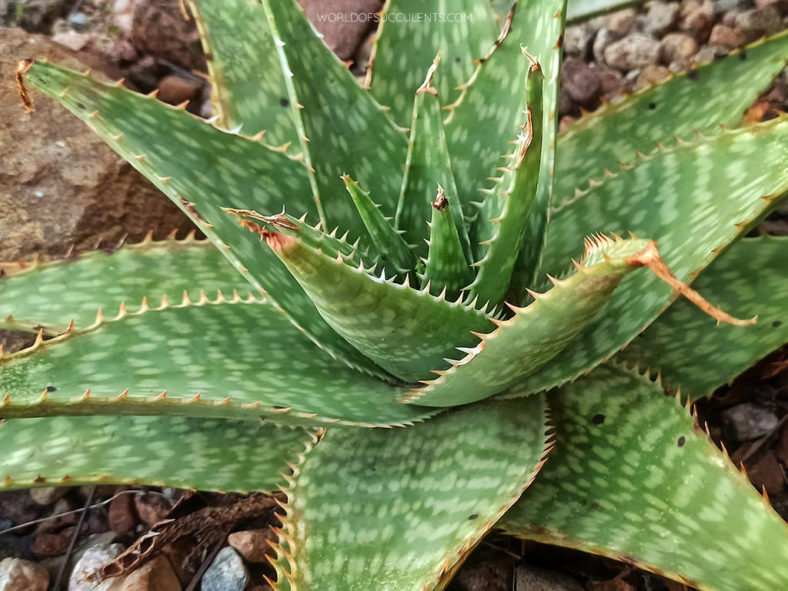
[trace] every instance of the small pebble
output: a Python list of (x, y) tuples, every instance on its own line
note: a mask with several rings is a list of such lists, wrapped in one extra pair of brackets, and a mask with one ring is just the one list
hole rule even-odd
[(670, 76), (671, 73), (669, 69), (662, 65), (650, 64), (642, 69), (639, 74), (635, 86), (636, 90), (640, 90), (646, 88), (663, 81)]
[(276, 541), (277, 537), (270, 529), (259, 529), (257, 530), (248, 530), (231, 533), (228, 538), (228, 543), (240, 553), (243, 558), (249, 562), (256, 563), (266, 563), (272, 551), (269, 541)]
[(101, 566), (115, 558), (126, 549), (122, 544), (114, 543), (112, 544), (97, 544), (86, 549), (75, 565), (69, 579), (68, 591), (115, 591), (119, 582), (117, 579), (108, 579), (97, 584), (89, 581), (85, 577), (93, 575), (99, 570)]
[(769, 5), (761, 8), (750, 10), (740, 13), (736, 18), (736, 26), (747, 36), (748, 40), (754, 40), (763, 35), (776, 33), (783, 28), (781, 17), (779, 12), (774, 5)]
[(87, 16), (82, 12), (76, 12), (69, 15), (68, 18), (69, 23), (74, 30), (78, 31), (82, 31), (86, 28), (87, 24)]
[(574, 56), (584, 60), (587, 59), (590, 53), (595, 32), (593, 28), (586, 23), (582, 23), (577, 25), (569, 26), (565, 29), (564, 38), (564, 49), (567, 55)]
[(248, 580), (248, 573), (243, 561), (237, 552), (232, 548), (228, 546), (219, 551), (211, 565), (207, 570), (202, 578), (201, 587), (201, 591), (243, 591), (247, 584)]
[(734, 28), (721, 24), (716, 24), (713, 28), (708, 43), (720, 45), (732, 48), (741, 46), (746, 43), (746, 38), (741, 32)]
[(635, 25), (637, 17), (637, 11), (632, 7), (609, 14), (606, 19), (605, 24), (607, 29), (621, 36), (625, 35), (632, 31)]
[(682, 19), (679, 28), (683, 31), (687, 32), (693, 36), (698, 42), (705, 42), (708, 38), (715, 20), (713, 9), (711, 2), (705, 2), (688, 10)]
[(51, 505), (61, 498), (68, 492), (69, 488), (65, 487), (42, 487), (40, 488), (34, 488), (30, 490), (30, 496), (34, 502), (40, 505)]
[(674, 2), (664, 2), (657, 0), (650, 3), (648, 12), (645, 21), (644, 31), (657, 37), (661, 37), (677, 27), (680, 15), (680, 5)]
[(641, 68), (658, 61), (660, 48), (659, 42), (648, 36), (636, 33), (623, 38), (609, 45), (604, 51), (605, 63), (620, 70), (631, 70)]
[(571, 58), (567, 58), (564, 62), (562, 67), (561, 74), (562, 87), (565, 88), (574, 102), (584, 106), (590, 106), (598, 97), (601, 85), (599, 80), (592, 69), (582, 60)]
[(49, 584), (49, 574), (46, 568), (38, 564), (28, 561), (16, 558), (7, 558), (0, 561), (0, 591), (47, 591)]
[(122, 585), (122, 591), (181, 591), (182, 587), (167, 557), (160, 555), (148, 562), (147, 562), (127, 575), (124, 579)]
[(730, 429), (732, 437), (738, 441), (747, 441), (760, 437), (773, 429), (778, 423), (778, 417), (771, 411), (751, 402), (744, 402), (723, 411), (722, 416), (725, 422)]
[(697, 53), (699, 48), (697, 43), (693, 37), (684, 33), (669, 33), (660, 41), (660, 57), (663, 63), (669, 63), (676, 62), (689, 65), (692, 57)]
[(592, 52), (594, 60), (598, 63), (604, 63), (605, 61), (604, 52), (609, 45), (621, 38), (622, 37), (606, 28), (602, 28), (597, 33), (592, 45)]
[(174, 75), (169, 75), (160, 80), (158, 98), (162, 101), (170, 104), (177, 105), (188, 100), (190, 101), (200, 96), (202, 89), (202, 85), (198, 80)]
[(727, 48), (716, 45), (710, 45), (701, 48), (692, 61), (697, 64), (703, 64), (711, 62), (719, 58), (726, 56), (729, 52)]

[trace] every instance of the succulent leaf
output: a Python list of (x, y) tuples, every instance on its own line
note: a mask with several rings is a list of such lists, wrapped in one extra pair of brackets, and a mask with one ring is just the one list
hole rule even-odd
[(361, 188), (357, 182), (353, 180), (347, 175), (343, 175), (342, 179), (349, 194), (365, 226), (372, 243), (375, 247), (382, 266), (394, 274), (407, 273), (416, 266), (416, 259), (408, 246), (394, 227), (390, 219), (386, 219), (379, 209), (379, 205), (373, 202), (368, 192)]
[(68, 108), (184, 211), (256, 288), (261, 289), (319, 344), (340, 360), (363, 371), (383, 377), (382, 372), (351, 347), (327, 325), (293, 278), (272, 254), (260, 248), (257, 237), (239, 229), (238, 224), (221, 210), (221, 206), (253, 209), (263, 212), (280, 212), (284, 206), (308, 214), (307, 218), (317, 222), (316, 208), (302, 163), (272, 149), (255, 139), (225, 132), (181, 110), (131, 92), (119, 86), (103, 83), (86, 74), (81, 74), (43, 62), (36, 62), (25, 71), (24, 81)]
[(573, 22), (580, 21), (589, 19), (595, 16), (614, 11), (621, 10), (630, 6), (636, 6), (644, 3), (646, 0), (569, 0), (567, 8), (567, 22)]
[(533, 397), (512, 405), (495, 402), (456, 411), (410, 429), (391, 431), (374, 430), (355, 437), (355, 431), (331, 430), (297, 470), (289, 488), (277, 567), (280, 582), (287, 581), (291, 589), (330, 588), (350, 591), (371, 589), (443, 589), (454, 569), (535, 477), (550, 446), (543, 398)]
[(340, 258), (331, 258), (310, 248), (297, 238), (278, 233), (264, 233), (271, 248), (280, 258), (309, 295), (327, 322), (350, 343), (393, 375), (405, 381), (413, 382), (430, 376), (432, 370), (445, 366), (444, 357), (451, 354), (454, 347), (470, 345), (477, 340), (470, 331), (491, 331), (494, 327), (485, 313), (459, 300), (453, 303), (432, 295), (426, 290), (418, 291), (409, 287), (407, 275), (403, 283), (395, 283), (393, 277), (386, 278), (385, 272), (378, 277), (362, 267), (356, 268), (347, 264)]
[(265, 418), (274, 422), (309, 425), (385, 426), (409, 424), (435, 413), (417, 411), (396, 402), (394, 397), (404, 390), (339, 365), (310, 342), (272, 304), (236, 295), (231, 299), (201, 300), (128, 313), (121, 310), (115, 319), (98, 319), (93, 327), (71, 331), (26, 350), (0, 358), (0, 414), (4, 417), (62, 414), (162, 414), (245, 419)]
[(734, 126), (738, 124), (744, 111), (788, 62), (788, 31), (759, 41), (720, 60), (699, 66), (685, 74), (674, 74), (669, 80), (630, 95), (619, 102), (607, 104), (596, 111), (571, 124), (558, 137), (555, 168), (555, 202), (559, 203), (573, 195), (576, 188), (585, 189), (592, 178), (598, 180), (604, 177), (605, 169), (615, 171), (618, 162), (631, 163), (637, 159), (637, 152), (649, 153), (657, 143), (671, 144), (676, 136), (684, 139), (697, 130), (711, 132), (718, 125)]
[(443, 125), (439, 94), (432, 84), (440, 61), (440, 53), (430, 68), (424, 82), (415, 93), (408, 151), (402, 187), (398, 203), (395, 220), (396, 227), (403, 232), (403, 237), (420, 257), (426, 256), (425, 241), (429, 238), (428, 221), (433, 214), (430, 206), (440, 186), (452, 204), (451, 212), (464, 253), (469, 263), (473, 260), (464, 214), (468, 213), (459, 201)]
[(249, 290), (249, 284), (208, 240), (196, 240), (191, 233), (185, 240), (176, 240), (173, 236), (160, 242), (147, 238), (143, 243), (126, 245), (111, 253), (99, 250), (60, 261), (0, 264), (0, 323), (0, 328), (35, 331), (43, 327), (45, 335), (53, 335), (65, 331), (73, 320), (76, 327), (83, 328), (93, 323), (98, 309), (115, 312), (123, 301), (128, 312), (136, 312), (144, 296), (157, 303), (166, 295), (172, 301), (180, 301), (185, 290), (193, 300), (199, 299), (201, 291), (232, 294), (234, 290)]
[(495, 40), (498, 32), (495, 16), (488, 2), (473, 0), (454, 0), (450, 3), (425, 3), (420, 0), (389, 0), (381, 15), (381, 21), (376, 38), (366, 84), (379, 103), (391, 108), (392, 119), (402, 126), (407, 125), (411, 117), (411, 105), (408, 100), (420, 85), (433, 57), (440, 52), (444, 56), (445, 64), (437, 83), (437, 90), (447, 105), (457, 97), (456, 88), (469, 79), (474, 71), (476, 61), (484, 56)]
[(517, 275), (533, 277), (536, 271), (543, 245), (552, 185), (561, 47), (566, 0), (540, 0), (515, 3), (513, 18), (507, 20), (496, 47), (490, 56), (481, 63), (456, 103), (450, 107), (451, 111), (447, 124), (447, 137), (463, 208), (468, 210), (479, 197), (478, 191), (491, 186), (490, 180), (497, 178), (495, 171), (502, 163), (502, 156), (511, 152), (508, 142), (513, 136), (521, 116), (522, 88), (532, 61), (523, 57), (524, 50), (541, 66), (544, 76), (542, 135), (542, 153), (537, 194), (533, 203), (518, 262)]
[(532, 293), (535, 301), (526, 308), (513, 308), (514, 316), (504, 321), (496, 320), (497, 330), (480, 338), (473, 348), (469, 348), (463, 358), (452, 362), (452, 367), (422, 388), (411, 391), (402, 399), (406, 402), (431, 406), (455, 406), (481, 400), (506, 390), (537, 370), (567, 346), (595, 316), (625, 276), (645, 264), (647, 257), (652, 256), (655, 250), (654, 244), (644, 240), (618, 241), (601, 242), (592, 248), (599, 251), (605, 260), (590, 255), (584, 265), (578, 264), (576, 273), (565, 279), (557, 282), (551, 290), (543, 294)]
[(527, 539), (574, 548), (624, 560), (706, 591), (771, 591), (788, 586), (788, 564), (784, 559), (788, 543), (788, 526), (757, 493), (745, 475), (737, 471), (730, 460), (711, 443), (681, 402), (664, 396), (662, 388), (645, 377), (617, 367), (604, 366), (548, 397), (552, 420), (556, 426), (556, 446), (536, 482), (498, 524), (508, 533)]
[(194, 18), (201, 35), (211, 82), (211, 107), (220, 125), (227, 129), (241, 128), (246, 134), (254, 134), (264, 130), (266, 139), (271, 145), (300, 144), (294, 120), (296, 105), (290, 104), (284, 77), (271, 33), (262, 7), (256, 0), (189, 0)]
[(470, 288), (471, 297), (478, 297), (480, 302), (498, 303), (509, 287), (529, 220), (535, 213), (533, 208), (540, 174), (540, 163), (542, 155), (543, 123), (542, 103), (543, 99), (543, 76), (538, 63), (533, 63), (528, 73), (525, 88), (525, 103), (521, 108), (523, 115), (521, 130), (514, 142), (514, 149), (493, 188), (486, 192), (477, 221), (474, 237), (478, 243), (475, 266), (479, 267), (476, 277)]
[(60, 417), (10, 419), (0, 422), (0, 446), (4, 451), (0, 479), (0, 490), (44, 486), (92, 484), (140, 484), (239, 492), (262, 491), (274, 492), (287, 481), (282, 474), (289, 472), (288, 463), (294, 463), (317, 442), (317, 430), (217, 419), (179, 417), (133, 416), (122, 417), (106, 416)]
[(421, 288), (425, 290), (429, 284), (429, 292), (436, 295), (446, 290), (446, 296), (450, 301), (460, 296), (461, 291), (469, 286), (473, 279), (473, 273), (463, 250), (463, 245), (457, 230), (452, 208), (459, 206), (459, 202), (455, 199), (449, 199), (440, 187), (437, 195), (431, 206), (432, 214), (430, 225), (429, 251), (425, 264), (424, 274), (421, 278)]
[(361, 238), (364, 245), (366, 236), (364, 225), (340, 178), (341, 174), (349, 174), (365, 187), (373, 187), (373, 199), (380, 204), (385, 215), (393, 217), (402, 180), (402, 168), (406, 159), (407, 141), (403, 132), (392, 124), (380, 105), (376, 104), (368, 92), (360, 87), (348, 69), (316, 35), (304, 12), (295, 0), (262, 0), (274, 38), (290, 93), (290, 101), (297, 106), (300, 117), (299, 126), (306, 163), (312, 173), (313, 188), (319, 196), (326, 227), (338, 226), (348, 230), (352, 239)]
[[(714, 259), (718, 253), (744, 232), (752, 222), (770, 210), (788, 187), (785, 171), (788, 160), (788, 121), (782, 118), (740, 130), (722, 132), (712, 138), (700, 137), (692, 143), (684, 142), (670, 149), (660, 149), (632, 166), (627, 166), (574, 198), (555, 207), (551, 214), (544, 270), (560, 276), (564, 260), (576, 254), (564, 237), (597, 232), (635, 233), (656, 240), (665, 261), (681, 282), (688, 282)], [(544, 367), (520, 384), (527, 390), (538, 391), (559, 385), (586, 372), (616, 352), (652, 322), (676, 295), (655, 277), (626, 278), (604, 308), (576, 340)]]
[(772, 350), (788, 342), (788, 310), (785, 303), (788, 290), (788, 238), (766, 236), (758, 238), (744, 238), (734, 244), (700, 275), (693, 285), (700, 293), (707, 293), (724, 309), (741, 316), (758, 316), (757, 325), (745, 327), (711, 325), (703, 313), (686, 301), (678, 300), (639, 337), (630, 342), (624, 350), (617, 354), (616, 359), (660, 372), (663, 381), (674, 387), (681, 386), (683, 393), (693, 399), (710, 394), (718, 387), (730, 381)]

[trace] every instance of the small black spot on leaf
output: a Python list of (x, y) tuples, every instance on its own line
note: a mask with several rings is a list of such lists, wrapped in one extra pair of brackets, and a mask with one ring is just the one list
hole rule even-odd
[(280, 105), (283, 107), (288, 107), (290, 104), (289, 100), (286, 98), (281, 98), (280, 101)]
[(46, 387), (46, 391), (49, 392), (53, 392), (57, 390), (57, 388), (51, 385), (50, 385)]
[(79, 109), (84, 110), (86, 109), (85, 105), (83, 103), (79, 102), (77, 102), (76, 105)]
[(595, 425), (600, 425), (604, 423), (606, 418), (604, 414), (599, 413), (599, 414), (594, 415), (592, 418), (592, 423)]
[(698, 79), (698, 74), (696, 70), (691, 70), (687, 73), (687, 77), (689, 80), (693, 80), (693, 81)]
[(468, 519), (470, 520), (474, 520), (478, 518), (478, 514), (474, 514), (476, 513), (469, 515)]
[(739, 58), (742, 62), (743, 61), (747, 59), (747, 55), (745, 51), (741, 51), (741, 53), (739, 54)]
[(678, 445), (678, 447), (683, 447), (685, 444), (686, 440), (684, 436), (680, 436), (677, 443)]
[(456, 57), (455, 60), (456, 63), (460, 63), (461, 59), (460, 57)]
[(775, 321), (772, 323), (772, 327), (777, 328), (781, 326), (782, 324), (782, 322), (778, 320), (779, 321)]
[(652, 102), (648, 104), (648, 109), (651, 110), (655, 110), (657, 105), (653, 102)]

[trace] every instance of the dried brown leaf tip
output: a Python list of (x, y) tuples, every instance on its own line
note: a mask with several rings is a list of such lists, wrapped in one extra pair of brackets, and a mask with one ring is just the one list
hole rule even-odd
[(28, 114), (32, 114), (34, 110), (33, 104), (26, 87), (24, 83), (24, 75), (33, 64), (33, 60), (26, 59), (19, 62), (17, 68), (15, 77), (18, 91), (25, 109)]
[(441, 211), (445, 209), (448, 204), (448, 200), (442, 187), (439, 186), (438, 192), (435, 200), (431, 203), (432, 207), (436, 209)]
[(640, 267), (644, 266), (648, 268), (661, 280), (668, 284), (679, 294), (684, 296), (701, 310), (716, 320), (717, 324), (726, 323), (738, 326), (744, 326), (756, 323), (758, 316), (744, 320), (735, 318), (718, 308), (714, 306), (696, 291), (678, 279), (663, 260), (654, 241), (649, 241), (645, 249), (639, 253), (625, 259), (626, 264)]

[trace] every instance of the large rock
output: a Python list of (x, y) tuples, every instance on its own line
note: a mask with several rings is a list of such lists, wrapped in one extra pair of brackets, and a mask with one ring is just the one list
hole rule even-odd
[[(31, 116), (25, 113), (13, 84), (1, 84), (0, 89), (0, 217), (0, 260), (13, 260), (28, 257), (33, 253), (62, 256), (72, 244), (89, 247), (99, 239), (117, 240), (126, 232), (131, 240), (142, 238), (149, 228), (160, 238), (171, 230), (188, 228), (192, 225), (168, 200), (110, 149), (81, 122), (53, 101), (34, 91), (32, 95), (36, 111)], [(5, 29), (0, 37), (0, 80), (12, 80), (19, 60), (47, 56), (53, 61), (77, 69), (86, 69), (74, 52), (56, 44), (42, 36), (29, 34), (19, 29)]]

